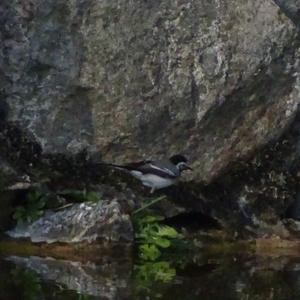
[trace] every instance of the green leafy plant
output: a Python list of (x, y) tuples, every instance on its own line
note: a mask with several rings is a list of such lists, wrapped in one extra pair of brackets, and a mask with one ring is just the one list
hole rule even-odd
[(42, 193), (38, 190), (34, 190), (29, 192), (26, 198), (26, 202), (24, 206), (18, 206), (16, 209), (14, 215), (13, 213), (13, 218), (19, 223), (28, 223), (33, 221), (37, 219), (43, 214), (43, 210), (47, 201), (47, 195)]
[[(13, 219), (17, 220), (18, 224), (25, 223), (29, 223), (34, 221), (40, 217), (43, 214), (46, 204), (50, 199), (53, 204), (53, 200), (57, 199), (63, 195), (63, 198), (67, 198), (73, 202), (83, 202), (88, 201), (93, 202), (97, 202), (102, 201), (98, 193), (94, 191), (80, 190), (64, 190), (59, 192), (53, 193), (46, 193), (39, 190), (31, 190), (27, 195), (25, 200), (25, 204), (21, 206), (17, 206), (13, 215)], [(62, 207), (68, 207), (68, 204)]]
[(169, 262), (165, 261), (161, 261), (157, 262), (148, 262), (141, 265), (136, 265), (134, 266), (135, 278), (136, 279), (142, 282), (151, 282), (155, 281), (168, 282), (174, 278), (176, 274), (176, 272), (175, 268), (172, 268)]
[(142, 218), (137, 218), (134, 220), (135, 234), (136, 243), (138, 244), (138, 250), (140, 258), (146, 261), (155, 261), (160, 257), (162, 253), (162, 249), (170, 248), (177, 241), (183, 238), (173, 227), (159, 223), (164, 219), (159, 216), (147, 216)]
[(167, 283), (173, 280), (176, 275), (176, 268), (172, 267), (170, 263), (166, 261), (140, 261), (140, 264), (135, 264), (133, 269), (134, 289), (134, 293), (138, 299), (146, 298), (145, 296), (146, 294), (148, 299), (161, 298), (153, 289), (153, 283)]

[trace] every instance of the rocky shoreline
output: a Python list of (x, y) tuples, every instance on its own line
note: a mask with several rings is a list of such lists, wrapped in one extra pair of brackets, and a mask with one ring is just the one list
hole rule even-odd
[[(181, 184), (161, 192), (168, 197), (154, 208), (167, 219), (178, 218), (204, 227), (210, 223), (217, 223), (227, 235), (239, 239), (252, 239), (276, 236), (283, 239), (297, 240), (299, 235), (299, 121), (300, 86), (299, 81), (299, 1), (243, 0), (232, 3), (208, 1), (196, 2), (189, 0), (151, 4), (142, 0), (130, 5), (127, 1), (97, 2), (91, 0), (75, 2), (70, 0), (64, 2), (32, 0), (22, 3), (5, 0), (0, 5), (1, 26), (0, 33), (0, 142), (1, 232), (12, 230), (17, 222), (11, 218), (19, 208), (19, 217), (26, 215), (26, 208), (38, 214), (73, 203), (65, 212), (56, 212), (55, 216), (71, 214), (73, 209), (88, 205), (86, 194), (78, 200), (78, 194), (84, 194), (86, 190), (103, 201), (98, 204), (91, 204), (91, 211), (102, 205), (116, 205), (116, 223), (112, 222), (108, 211), (107, 221), (121, 226), (106, 228), (109, 239), (116, 241), (112, 232), (126, 236), (125, 240), (133, 241), (129, 215), (145, 201), (144, 192), (136, 181), (100, 165), (101, 161), (120, 162), (151, 157), (162, 157), (181, 152), (188, 156), (194, 170), (192, 174), (183, 178)], [(89, 227), (79, 219), (74, 228), (66, 227), (73, 235), (48, 240), (63, 242), (81, 241), (73, 238)], [(39, 223), (33, 223), (24, 235), (36, 241), (44, 241), (35, 230), (45, 228)], [(31, 208), (27, 205), (30, 194), (37, 192), (48, 199), (34, 199)], [(46, 214), (45, 219), (51, 223), (53, 217)], [(94, 216), (101, 222), (103, 215)]]

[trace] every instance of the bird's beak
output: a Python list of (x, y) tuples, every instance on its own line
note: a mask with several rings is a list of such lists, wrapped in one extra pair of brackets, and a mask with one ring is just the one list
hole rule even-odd
[(182, 167), (182, 171), (187, 170), (192, 170), (190, 171), (194, 170), (189, 166), (186, 164), (185, 163)]
[(180, 172), (187, 170), (194, 170), (189, 166), (186, 164), (188, 163), (182, 162), (178, 164), (177, 167), (178, 168)]

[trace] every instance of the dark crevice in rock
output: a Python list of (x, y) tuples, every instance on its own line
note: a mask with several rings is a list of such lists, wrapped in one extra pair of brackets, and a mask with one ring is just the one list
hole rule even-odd
[(0, 90), (0, 123), (2, 123), (6, 121), (8, 114), (9, 108), (8, 104), (4, 101), (1, 99), (3, 98)]
[(300, 24), (300, 1), (298, 0), (274, 0), (274, 1), (280, 8), (288, 18), (290, 18), (299, 28)]
[(177, 227), (181, 228), (182, 227), (189, 229), (189, 231), (205, 230), (214, 229), (222, 229), (222, 227), (217, 220), (208, 215), (203, 214), (199, 212), (192, 212), (188, 213), (184, 213), (173, 217), (166, 220), (166, 224)]
[(0, 123), (0, 147), (1, 155), (14, 167), (24, 172), (31, 168), (39, 162), (41, 156), (42, 150), (41, 146), (35, 141), (34, 135), (26, 130), (22, 130), (20, 125), (18, 123), (10, 122)]
[[(287, 208), (283, 215), (283, 218), (289, 218), (293, 219), (297, 221), (300, 221), (300, 194), (298, 189), (296, 192), (295, 190), (295, 196), (294, 200)], [(300, 186), (299, 187), (300, 189)]]

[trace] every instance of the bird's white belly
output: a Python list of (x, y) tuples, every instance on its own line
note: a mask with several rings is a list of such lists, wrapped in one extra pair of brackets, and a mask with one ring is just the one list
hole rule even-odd
[(156, 189), (159, 189), (164, 188), (171, 185), (175, 183), (175, 179), (166, 178), (160, 177), (156, 175), (152, 174), (143, 174), (142, 172), (136, 171), (131, 171), (130, 173), (135, 177), (140, 180), (142, 181), (143, 185)]
[(147, 175), (143, 175), (141, 179), (144, 185), (155, 189), (159, 189), (164, 188), (173, 184), (174, 184), (175, 180), (173, 179), (159, 177), (159, 176), (151, 174), (145, 174)]

